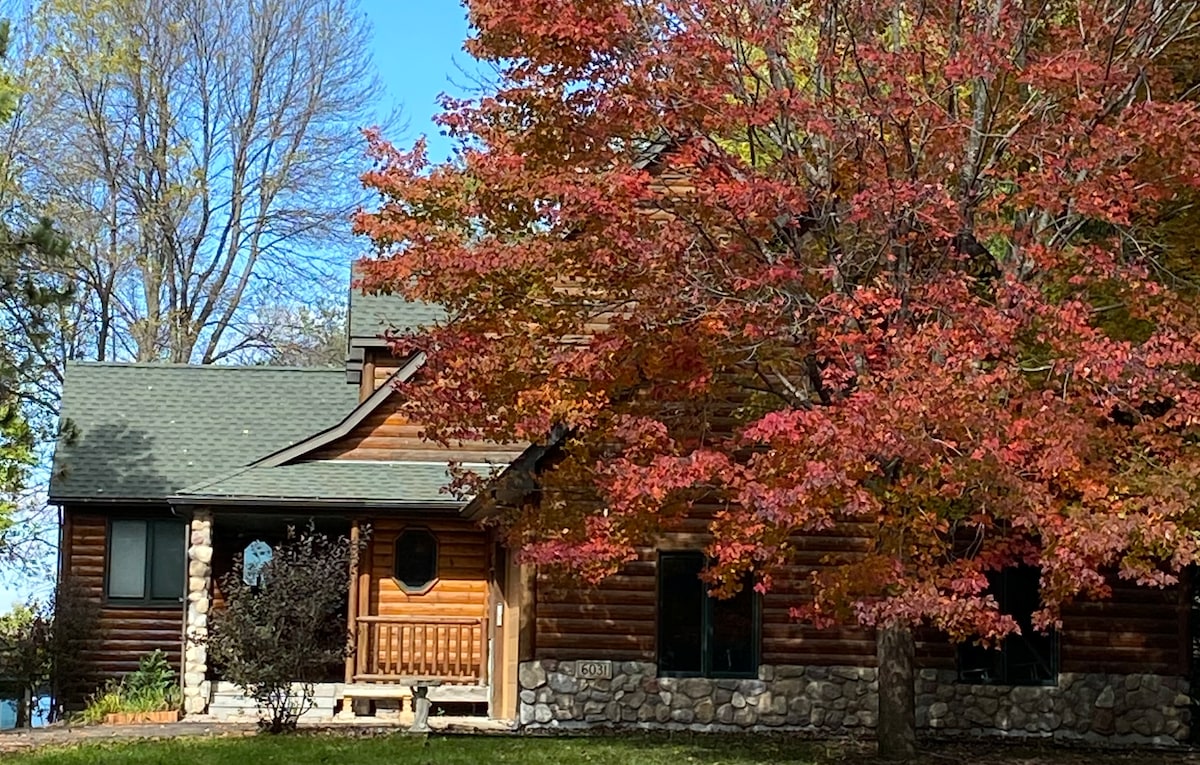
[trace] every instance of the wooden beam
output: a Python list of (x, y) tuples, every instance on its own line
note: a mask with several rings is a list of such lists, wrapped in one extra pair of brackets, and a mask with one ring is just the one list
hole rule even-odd
[(375, 368), (376, 366), (373, 353), (367, 355), (362, 367), (362, 376), (360, 382), (360, 391), (359, 396), (360, 402), (364, 401), (372, 396), (376, 390), (375, 381)]
[[(375, 545), (373, 538), (369, 538), (364, 549), (365, 565), (360, 564), (358, 568), (357, 597), (358, 612), (355, 613), (357, 628), (357, 617), (361, 615), (369, 615), (370, 607), (370, 595), (372, 559)], [(366, 674), (368, 665), (368, 653), (370, 649), (367, 629), (356, 630), (356, 648), (355, 655), (357, 671), (356, 675)]]
[(533, 660), (535, 653), (536, 615), (536, 568), (531, 565), (522, 565), (518, 568), (516, 600), (519, 611), (518, 618), (518, 641), (517, 660), (522, 661)]
[(360, 522), (358, 518), (353, 518), (351, 522), (350, 535), (350, 547), (347, 625), (347, 639), (350, 643), (351, 652), (347, 654), (345, 661), (344, 681), (348, 684), (353, 682), (355, 671), (355, 660), (357, 641), (357, 621), (359, 602), (359, 589), (358, 584), (359, 568)]

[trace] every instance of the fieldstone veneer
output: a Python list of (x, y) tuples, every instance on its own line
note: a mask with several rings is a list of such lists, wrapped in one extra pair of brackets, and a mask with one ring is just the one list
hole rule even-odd
[[(636, 726), (702, 730), (793, 729), (828, 735), (872, 735), (877, 719), (878, 696), (876, 669), (839, 666), (761, 666), (758, 679), (660, 678), (654, 663), (614, 662), (612, 680), (579, 679), (574, 661), (539, 660), (519, 665), (520, 697), (519, 724), (524, 727)], [(1183, 678), (1155, 675), (1060, 674), (1057, 687), (975, 685), (959, 683), (953, 671), (920, 670), (916, 688), (918, 728), (931, 735), (999, 735), (1069, 739), (1116, 743), (1174, 745), (1188, 740), (1191, 701)]]
[(199, 510), (194, 513), (190, 526), (188, 554), (188, 568), (185, 639), (183, 665), (183, 702), (185, 715), (203, 715), (207, 710), (211, 684), (206, 680), (207, 666), (207, 649), (205, 644), (208, 634), (208, 616), (211, 603), (209, 591), (212, 568), (212, 512)]

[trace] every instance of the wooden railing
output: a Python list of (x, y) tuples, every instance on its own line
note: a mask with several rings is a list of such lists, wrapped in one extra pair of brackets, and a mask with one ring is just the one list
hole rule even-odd
[(413, 617), (361, 616), (356, 619), (355, 671), (353, 677), (354, 682), (389, 682), (404, 677), (436, 678), (445, 683), (485, 685), (487, 681), (487, 624), (484, 618), (460, 617), (417, 618)]

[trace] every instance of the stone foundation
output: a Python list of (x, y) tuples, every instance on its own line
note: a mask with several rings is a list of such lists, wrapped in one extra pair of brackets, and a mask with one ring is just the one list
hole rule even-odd
[(208, 616), (211, 603), (209, 588), (211, 579), (212, 545), (212, 512), (199, 510), (194, 513), (189, 530), (186, 624), (182, 673), (183, 679), (183, 703), (185, 715), (199, 715), (207, 712), (211, 685), (206, 679), (207, 669), (207, 649), (205, 644), (208, 634)]
[[(659, 678), (655, 663), (612, 662), (612, 679), (578, 678), (574, 661), (539, 660), (520, 664), (519, 724), (524, 727), (634, 726), (700, 730), (795, 730), (830, 736), (873, 736), (877, 718), (878, 699), (876, 669), (867, 667), (762, 666), (756, 679)], [(958, 683), (954, 671), (920, 670), (916, 690), (918, 728), (925, 734), (963, 736), (1005, 735), (1112, 743), (1178, 745), (1188, 739), (1191, 703), (1184, 678), (1155, 675), (1060, 674), (1057, 687), (993, 686)]]

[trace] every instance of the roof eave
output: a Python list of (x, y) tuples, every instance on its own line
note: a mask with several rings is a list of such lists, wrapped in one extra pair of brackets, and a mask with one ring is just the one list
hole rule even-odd
[(176, 495), (167, 499), (172, 506), (199, 506), (274, 507), (292, 509), (298, 507), (333, 507), (345, 509), (368, 509), (434, 512), (459, 515), (467, 503), (463, 501), (441, 502), (420, 502), (386, 501), (357, 498), (322, 498), (207, 495)]
[(80, 503), (113, 505), (122, 504), (166, 504), (169, 499), (167, 495), (151, 497), (113, 497), (58, 495), (49, 495), (46, 504), (58, 506), (69, 504), (82, 504)]
[[(532, 444), (519, 456), (489, 482), (489, 487), (465, 503), (463, 509), (463, 517), (476, 522), (496, 514), (505, 506), (512, 506), (511, 498), (520, 494), (522, 499), (534, 491), (531, 487), (536, 481), (533, 476), (543, 457), (558, 447), (566, 438), (569, 432), (568, 428), (560, 424), (555, 426), (548, 436), (545, 444)], [(498, 499), (498, 495), (504, 493), (510, 496), (502, 500)], [(524, 483), (526, 486), (513, 486), (514, 483)]]

